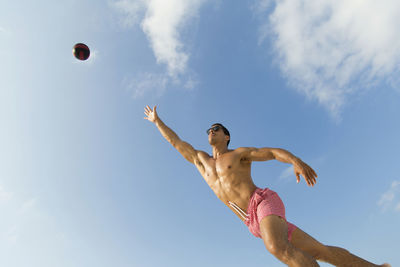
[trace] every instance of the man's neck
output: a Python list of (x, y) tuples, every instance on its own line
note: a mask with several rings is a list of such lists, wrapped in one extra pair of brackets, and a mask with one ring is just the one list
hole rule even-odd
[(216, 159), (218, 158), (225, 153), (229, 151), (226, 145), (224, 144), (220, 145), (216, 145), (212, 147), (213, 149), (213, 158)]

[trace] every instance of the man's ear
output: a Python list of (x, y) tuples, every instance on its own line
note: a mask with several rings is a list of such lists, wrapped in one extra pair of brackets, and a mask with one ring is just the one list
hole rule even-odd
[(230, 140), (230, 136), (226, 135), (225, 136), (226, 141)]

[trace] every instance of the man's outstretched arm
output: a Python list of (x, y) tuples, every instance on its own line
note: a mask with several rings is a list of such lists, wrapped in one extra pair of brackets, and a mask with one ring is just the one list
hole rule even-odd
[(286, 163), (293, 164), (295, 174), (298, 182), (300, 182), (300, 174), (304, 177), (306, 181), (309, 186), (314, 186), (316, 183), (316, 179), (317, 175), (313, 169), (299, 158), (293, 155), (293, 154), (286, 150), (278, 148), (241, 148), (237, 149), (242, 153), (244, 160), (253, 161), (264, 161), (276, 159), (277, 160)]
[(199, 151), (195, 150), (190, 144), (181, 140), (176, 133), (163, 123), (159, 117), (156, 111), (156, 106), (152, 109), (147, 105), (144, 112), (146, 116), (144, 118), (151, 122), (152, 122), (156, 125), (163, 137), (183, 155), (185, 159), (194, 164), (197, 160)]

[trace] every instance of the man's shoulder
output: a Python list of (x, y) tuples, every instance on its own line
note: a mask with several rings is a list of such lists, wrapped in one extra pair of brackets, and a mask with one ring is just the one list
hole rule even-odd
[(251, 151), (257, 148), (253, 147), (239, 147), (233, 150), (235, 153), (243, 153)]
[(210, 158), (211, 156), (206, 152), (199, 150), (197, 150), (197, 154), (199, 157), (206, 158)]

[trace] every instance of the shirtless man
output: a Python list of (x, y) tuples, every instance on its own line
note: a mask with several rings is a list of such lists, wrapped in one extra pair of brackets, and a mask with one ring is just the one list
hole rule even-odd
[(267, 249), (271, 253), (278, 259), (289, 266), (319, 266), (316, 260), (327, 262), (336, 266), (384, 266), (389, 267), (389, 264), (379, 265), (373, 264), (356, 256), (341, 248), (323, 245), (294, 225), (286, 221), (284, 206), (278, 195), (271, 190), (257, 188), (251, 179), (251, 161), (265, 161), (275, 159), (282, 162), (293, 164), (295, 174), (299, 183), (301, 174), (309, 186), (315, 186), (317, 175), (314, 170), (300, 159), (286, 150), (275, 148), (265, 148), (243, 147), (232, 150), (228, 148), (230, 137), (229, 131), (221, 124), (213, 124), (211, 128), (207, 130), (208, 139), (213, 151), (212, 156), (202, 151), (194, 149), (190, 144), (181, 140), (175, 132), (165, 125), (157, 115), (156, 106), (152, 109), (147, 105), (145, 111), (146, 119), (155, 124), (165, 139), (181, 153), (184, 158), (195, 165), (207, 183), (219, 199), (233, 211), (249, 228), (250, 232), (257, 237), (262, 238)]

